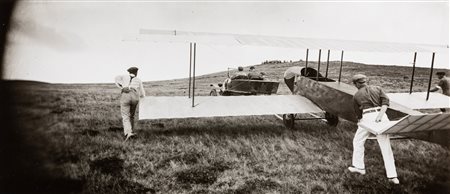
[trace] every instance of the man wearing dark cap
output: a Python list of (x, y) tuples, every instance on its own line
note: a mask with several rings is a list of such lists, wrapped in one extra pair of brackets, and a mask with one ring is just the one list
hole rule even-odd
[(120, 75), (115, 78), (115, 83), (117, 87), (121, 89), (121, 94), (120, 103), (122, 119), (125, 139), (127, 141), (130, 137), (136, 135), (132, 132), (134, 128), (134, 117), (135, 113), (140, 97), (145, 97), (145, 91), (143, 87), (142, 81), (137, 77), (138, 69), (137, 67), (131, 67), (127, 70), (129, 75)]
[[(353, 83), (358, 89), (353, 98), (354, 104), (354, 108), (358, 121), (371, 121), (378, 122), (389, 121), (385, 113), (389, 105), (389, 99), (381, 88), (377, 86), (371, 86), (367, 85), (367, 76), (360, 74), (356, 74), (352, 79)], [(358, 127), (353, 140), (353, 147), (352, 166), (347, 169), (353, 173), (358, 173), (363, 175), (366, 174), (364, 160), (364, 144), (370, 134), (368, 130), (358, 125)], [(390, 142), (389, 136), (385, 134), (381, 134), (376, 136), (383, 158), (387, 176), (390, 183), (399, 184), (399, 181), (397, 175), (394, 158)]]
[(248, 69), (250, 69), (248, 75), (248, 79), (255, 80), (263, 80), (263, 78), (262, 78), (260, 73), (257, 73), (254, 66), (252, 66)]
[(443, 94), (449, 96), (450, 96), (450, 91), (449, 87), (450, 83), (450, 78), (449, 78), (445, 76), (447, 74), (444, 72), (437, 72), (436, 74), (438, 77), (440, 81), (439, 81), (438, 85), (434, 87), (434, 88), (429, 91), (431, 92), (435, 92), (441, 89)]

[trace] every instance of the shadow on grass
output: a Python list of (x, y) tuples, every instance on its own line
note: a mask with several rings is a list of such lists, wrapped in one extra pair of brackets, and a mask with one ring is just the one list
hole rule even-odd
[(80, 159), (80, 154), (75, 153), (70, 151), (65, 151), (64, 150), (57, 152), (56, 150), (54, 154), (53, 152), (54, 159), (53, 160), (59, 164), (68, 162), (75, 163), (79, 161)]
[(397, 193), (395, 194), (404, 193), (410, 193), (401, 185), (399, 185), (389, 184), (387, 178), (383, 177), (378, 177), (374, 178), (373, 176), (369, 176), (349, 175), (344, 178), (343, 185), (344, 188), (351, 193)]
[(235, 126), (219, 126), (212, 128), (203, 128), (196, 126), (186, 126), (175, 128), (168, 128), (161, 130), (154, 130), (144, 131), (144, 134), (151, 136), (181, 136), (202, 135), (209, 135), (214, 137), (219, 136), (229, 136), (234, 137), (239, 136), (243, 136), (255, 134), (280, 135), (286, 130), (279, 127), (261, 126), (239, 126), (233, 125)]
[[(186, 122), (185, 124), (177, 126), (170, 126), (170, 124), (166, 124), (164, 128), (160, 127), (152, 127), (148, 130), (142, 130), (138, 133), (143, 134), (150, 136), (180, 136), (203, 135), (207, 135), (215, 137), (218, 136), (228, 136), (232, 137), (243, 136), (247, 136), (257, 134), (261, 134), (278, 136), (286, 133), (295, 132), (301, 132), (306, 133), (317, 134), (328, 133), (330, 127), (325, 124), (321, 123), (302, 123), (302, 126), (294, 129), (288, 129), (283, 126), (284, 125), (272, 123), (264, 123), (262, 124), (257, 122), (249, 124), (248, 123), (242, 124), (238, 122), (232, 123), (225, 123), (221, 122), (209, 124), (197, 124), (193, 122)], [(163, 124), (165, 123), (158, 123), (158, 125)]]
[[(130, 181), (125, 178), (123, 174), (124, 168), (124, 160), (119, 158), (115, 156), (99, 159), (95, 160), (90, 163), (90, 178), (90, 184), (94, 184), (88, 189), (93, 189), (88, 192), (101, 193), (155, 193), (155, 189), (148, 188), (139, 183)], [(102, 176), (96, 175), (98, 173), (103, 174), (109, 176), (110, 178), (109, 180), (101, 179)]]
[(51, 111), (51, 113), (56, 114), (61, 114), (67, 112), (71, 112), (75, 111), (75, 109), (67, 107), (58, 107), (54, 109)]
[(414, 189), (415, 192), (424, 193), (450, 193), (450, 182), (447, 181), (446, 183), (440, 182), (431, 182), (421, 183), (420, 186)]
[[(266, 115), (264, 116), (247, 116), (225, 117), (199, 118), (169, 119), (164, 119), (148, 121), (139, 121), (140, 128), (145, 128), (145, 131), (151, 132), (155, 135), (189, 135), (198, 133), (207, 134), (214, 134), (221, 133), (221, 135), (247, 134), (258, 133), (280, 134), (289, 131), (299, 131), (307, 133), (322, 133), (341, 128), (351, 127), (356, 129), (356, 125), (341, 118), (340, 124), (336, 127), (329, 126), (325, 122), (317, 120), (306, 120), (296, 121), (295, 124), (294, 129), (289, 129), (284, 126), (283, 122), (274, 116)], [(302, 115), (302, 118), (307, 116)]]
[(91, 171), (92, 170), (96, 170), (100, 172), (105, 174), (109, 174), (113, 176), (122, 176), (124, 160), (116, 157), (106, 157), (108, 158), (104, 158), (92, 161), (90, 164)]
[(422, 179), (415, 179), (412, 181), (402, 180), (400, 176), (400, 185), (395, 185), (388, 182), (387, 178), (383, 177), (376, 177), (368, 175), (363, 176), (357, 175), (349, 175), (344, 177), (343, 185), (345, 189), (352, 193), (396, 193), (394, 194), (403, 193), (450, 193), (450, 183), (447, 178), (440, 179), (438, 178), (431, 180), (433, 181)]
[[(80, 193), (86, 182), (85, 180), (74, 179), (62, 177), (54, 177), (50, 175), (43, 175), (39, 176), (27, 177), (26, 176), (14, 178), (8, 180), (4, 180), (4, 185), (0, 189), (0, 193)], [(20, 185), (16, 184), (20, 182)]]

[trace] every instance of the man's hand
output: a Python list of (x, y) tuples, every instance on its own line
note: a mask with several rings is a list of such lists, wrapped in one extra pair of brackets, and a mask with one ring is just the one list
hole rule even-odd
[(380, 122), (381, 122), (381, 121), (383, 114), (378, 114), (375, 120), (375, 122), (378, 122), (376, 123)]
[(387, 105), (382, 105), (381, 109), (375, 120), (376, 123), (381, 122), (382, 119), (384, 115), (385, 114), (388, 107)]
[(123, 88), (122, 89), (122, 93), (129, 93), (130, 91), (131, 90), (127, 87)]

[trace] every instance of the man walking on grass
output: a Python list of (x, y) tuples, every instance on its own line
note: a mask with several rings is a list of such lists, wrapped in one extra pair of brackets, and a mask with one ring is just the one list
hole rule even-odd
[(116, 86), (120, 88), (121, 92), (120, 103), (123, 126), (124, 131), (125, 141), (129, 139), (130, 137), (136, 135), (133, 133), (134, 125), (134, 118), (137, 106), (140, 98), (145, 97), (145, 91), (143, 87), (142, 81), (137, 77), (138, 69), (137, 67), (131, 67), (127, 70), (129, 75), (120, 75), (115, 78), (115, 82)]
[[(352, 81), (358, 89), (353, 98), (354, 104), (354, 109), (359, 122), (364, 121), (369, 121), (380, 122), (389, 121), (385, 113), (389, 105), (389, 99), (381, 88), (377, 86), (370, 86), (366, 84), (367, 80), (366, 75), (358, 74), (353, 77)], [(359, 125), (353, 140), (353, 147), (352, 166), (347, 169), (353, 173), (358, 173), (363, 175), (366, 174), (364, 160), (364, 144), (371, 133), (367, 130)], [(383, 158), (387, 176), (390, 183), (399, 184), (399, 181), (397, 175), (394, 158), (390, 142), (389, 136), (385, 134), (381, 134), (376, 136)]]

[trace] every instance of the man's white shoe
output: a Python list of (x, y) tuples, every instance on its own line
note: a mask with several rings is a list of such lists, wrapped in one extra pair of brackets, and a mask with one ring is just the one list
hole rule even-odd
[(133, 133), (129, 133), (124, 136), (126, 137), (124, 141), (127, 141), (131, 136), (135, 136), (137, 134)]
[(391, 183), (396, 184), (400, 184), (399, 180), (397, 180), (399, 179), (395, 177), (393, 178), (388, 178), (388, 181)]
[(348, 170), (353, 173), (358, 173), (362, 175), (365, 175), (366, 173), (365, 169), (361, 169), (351, 166), (352, 167), (348, 167)]

